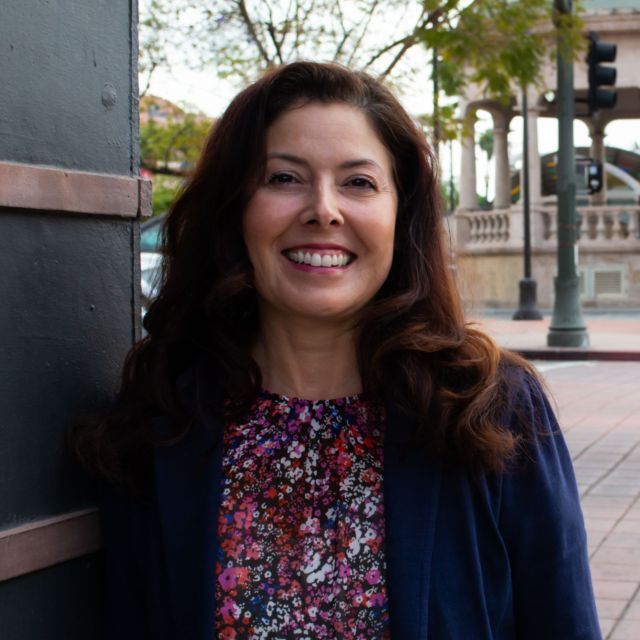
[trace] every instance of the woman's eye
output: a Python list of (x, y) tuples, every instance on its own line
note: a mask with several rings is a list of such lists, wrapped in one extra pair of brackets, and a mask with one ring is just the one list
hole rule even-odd
[(366, 189), (366, 188), (375, 189), (375, 183), (371, 179), (364, 177), (359, 176), (353, 178), (349, 180), (347, 184), (354, 187)]
[(296, 178), (292, 174), (284, 173), (277, 173), (270, 176), (267, 180), (268, 184), (276, 184), (274, 185), (283, 184), (287, 184), (296, 182)]

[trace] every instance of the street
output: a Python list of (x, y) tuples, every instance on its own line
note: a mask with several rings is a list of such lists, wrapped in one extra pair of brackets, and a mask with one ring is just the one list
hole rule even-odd
[(565, 361), (561, 362), (537, 361), (536, 366), (544, 377), (573, 459), (586, 523), (592, 574), (603, 636), (608, 640), (637, 640), (640, 636), (640, 362)]

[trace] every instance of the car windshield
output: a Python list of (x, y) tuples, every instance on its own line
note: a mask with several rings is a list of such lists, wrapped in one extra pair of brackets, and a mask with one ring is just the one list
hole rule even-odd
[(140, 241), (140, 250), (143, 252), (158, 252), (160, 247), (162, 228), (162, 217), (141, 228)]

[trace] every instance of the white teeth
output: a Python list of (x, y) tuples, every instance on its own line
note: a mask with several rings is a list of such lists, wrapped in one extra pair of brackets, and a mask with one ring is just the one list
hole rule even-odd
[(291, 260), (299, 264), (305, 264), (316, 267), (339, 267), (346, 266), (351, 260), (348, 254), (324, 254), (299, 251), (291, 251), (287, 252), (287, 257)]

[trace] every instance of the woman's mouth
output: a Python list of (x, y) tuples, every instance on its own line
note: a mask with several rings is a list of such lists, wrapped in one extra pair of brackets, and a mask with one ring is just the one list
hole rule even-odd
[(289, 260), (298, 264), (302, 264), (314, 267), (322, 267), (326, 268), (335, 267), (345, 267), (355, 259), (355, 255), (342, 251), (332, 250), (328, 251), (317, 250), (295, 250), (285, 251), (284, 254)]

